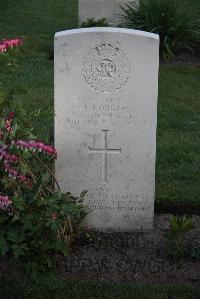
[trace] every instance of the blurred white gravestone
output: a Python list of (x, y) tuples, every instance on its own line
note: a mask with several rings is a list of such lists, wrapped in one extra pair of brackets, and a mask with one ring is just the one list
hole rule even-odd
[(58, 153), (58, 159), (56, 163), (56, 175), (61, 184), (62, 190), (77, 195), (85, 189), (89, 191), (83, 203), (91, 210), (83, 224), (89, 229), (104, 231), (118, 231), (147, 230), (152, 228), (154, 209), (155, 168), (158, 73), (159, 59), (159, 39), (157, 35), (135, 30), (112, 28), (90, 28), (58, 32), (55, 37), (55, 143)]
[[(85, 21), (89, 18), (93, 18), (96, 20), (104, 18), (106, 18), (110, 26), (117, 26), (120, 22), (120, 14), (124, 14), (120, 7), (120, 5), (124, 5), (124, 4), (129, 2), (131, 1), (124, 0), (79, 0), (78, 13), (79, 11), (79, 24), (80, 24), (84, 21)], [(132, 0), (131, 2), (139, 3), (138, 2), (139, 0)]]

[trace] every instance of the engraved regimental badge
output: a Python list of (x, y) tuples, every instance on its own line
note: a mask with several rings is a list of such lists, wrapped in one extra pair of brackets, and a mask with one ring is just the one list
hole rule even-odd
[(111, 42), (102, 42), (94, 48), (90, 50), (84, 60), (83, 67), (83, 75), (86, 81), (90, 86), (98, 91), (103, 92), (112, 92), (119, 89), (124, 85), (125, 85), (129, 77), (130, 71), (130, 63), (128, 58), (124, 51), (118, 45)]

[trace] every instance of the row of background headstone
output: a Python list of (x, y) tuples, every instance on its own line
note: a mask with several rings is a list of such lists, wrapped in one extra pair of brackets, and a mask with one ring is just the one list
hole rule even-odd
[[(107, 22), (108, 22), (109, 26), (117, 26), (120, 22), (120, 14), (123, 14), (122, 10), (120, 9), (120, 5), (124, 5), (124, 3), (128, 3), (127, 0), (79, 0), (79, 24), (80, 24), (84, 21), (85, 21), (89, 18), (93, 18), (96, 20), (103, 19), (101, 18), (106, 18)], [(130, 1), (136, 3), (140, 0), (134, 0)]]

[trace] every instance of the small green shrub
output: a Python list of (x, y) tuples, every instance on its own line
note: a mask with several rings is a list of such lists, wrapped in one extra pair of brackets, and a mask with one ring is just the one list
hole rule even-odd
[(177, 259), (185, 256), (185, 252), (183, 244), (183, 240), (186, 233), (190, 231), (193, 227), (192, 221), (191, 218), (186, 218), (186, 216), (173, 216), (170, 221), (170, 230), (166, 235), (167, 254), (168, 256), (169, 257), (173, 259)]
[(5, 64), (12, 69), (16, 68), (17, 66), (17, 62), (16, 55), (21, 51), (21, 47), (24, 42), (24, 39), (22, 38), (17, 38), (13, 39), (6, 39), (0, 40), (0, 66), (3, 64)]
[[(80, 229), (80, 224), (86, 213), (82, 203), (85, 194), (85, 190), (79, 197), (75, 197), (68, 193), (62, 193), (58, 182), (54, 174), (53, 167), (57, 155), (56, 148), (37, 139), (35, 133), (35, 129), (31, 121), (30, 114), (34, 113), (34, 125), (40, 117), (42, 122), (45, 120), (44, 113), (42, 119), (40, 109), (27, 114), (21, 107), (11, 102), (12, 94), (13, 93), (6, 95), (1, 87), (0, 94), (0, 206), (0, 255), (10, 254), (16, 258), (21, 260), (26, 270), (32, 273), (40, 271), (45, 271), (55, 266), (56, 258), (56, 253), (67, 254), (72, 243), (78, 234)], [(12, 69), (17, 66), (16, 60), (13, 56), (19, 46), (23, 43), (23, 39), (0, 40), (0, 63)], [(15, 118), (15, 111), (20, 111), (21, 117)], [(23, 95), (24, 89), (17, 86), (16, 87)], [(39, 129), (42, 130), (42, 123)]]
[(185, 48), (192, 50), (194, 41), (195, 42), (199, 39), (200, 33), (199, 26), (200, 28), (200, 20), (193, 20), (191, 16), (185, 11), (181, 11), (177, 4), (175, 0), (140, 0), (139, 4), (131, 2), (120, 7), (124, 13), (121, 17), (121, 26), (129, 28), (141, 30), (159, 34), (160, 38), (160, 52), (162, 56), (165, 60), (173, 58), (176, 53), (181, 50)]
[(104, 18), (96, 20), (93, 18), (88, 18), (87, 20), (81, 23), (81, 28), (94, 27), (107, 27), (108, 25), (106, 18)]
[[(31, 127), (24, 129), (15, 121), (13, 112), (10, 112), (7, 118), (0, 116), (0, 184), (1, 188), (0, 193), (0, 255), (11, 254), (16, 258), (21, 260), (26, 269), (32, 272), (36, 270), (44, 271), (55, 266), (56, 257), (55, 253), (61, 253), (66, 255), (69, 251), (71, 243), (73, 242), (79, 232), (80, 224), (86, 213), (82, 203), (85, 193), (84, 191), (79, 197), (74, 197), (69, 193), (62, 193), (53, 171), (52, 166), (57, 154), (55, 148), (38, 140), (30, 139), (32, 136), (32, 131)], [(24, 135), (26, 139), (22, 138)]]

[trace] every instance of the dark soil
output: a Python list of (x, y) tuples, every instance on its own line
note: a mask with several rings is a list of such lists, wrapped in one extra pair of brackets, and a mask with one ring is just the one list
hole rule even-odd
[(168, 260), (166, 252), (166, 242), (164, 237), (169, 229), (169, 214), (155, 216), (155, 222), (154, 231), (142, 233), (111, 233), (89, 232), (78, 239), (70, 255), (67, 258), (59, 257), (59, 274), (66, 279), (98, 280), (103, 281), (147, 283), (186, 285), (200, 286), (200, 217), (196, 215), (192, 217), (194, 228), (185, 236), (184, 245), (189, 256), (195, 250), (195, 258), (187, 257), (174, 261)]
[(196, 215), (200, 216), (200, 203), (181, 204), (177, 204), (174, 202), (168, 202), (164, 201), (166, 202), (156, 203), (155, 206), (155, 214), (170, 214), (182, 216), (184, 215), (191, 216), (195, 214)]
[(183, 51), (178, 54), (176, 54), (174, 58), (169, 61), (163, 61), (161, 58), (161, 64), (179, 65), (187, 66), (200, 67), (200, 45), (196, 45), (196, 47), (194, 47), (194, 51), (193, 52), (189, 51)]
[[(163, 214), (154, 216), (154, 230), (149, 232), (113, 233), (91, 232), (82, 234), (75, 243), (69, 256), (65, 257), (61, 256), (58, 257), (58, 273), (60, 277), (67, 279), (101, 281), (124, 282), (132, 282), (141, 284), (178, 285), (187, 285), (200, 287), (200, 216), (192, 215), (193, 229), (185, 236), (183, 245), (187, 252), (187, 256), (178, 260), (171, 261), (167, 256), (165, 237), (170, 228), (169, 221), (171, 214)], [(22, 268), (7, 257), (0, 259), (0, 277), (6, 275), (24, 274)]]

